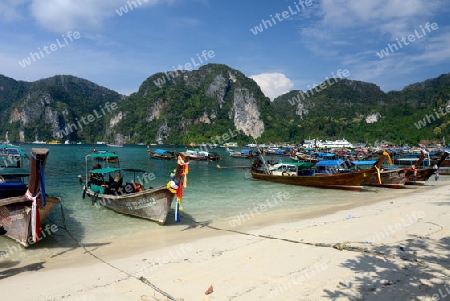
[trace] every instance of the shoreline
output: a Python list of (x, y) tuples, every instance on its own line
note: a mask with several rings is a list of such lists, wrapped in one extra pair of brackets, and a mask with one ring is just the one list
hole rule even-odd
[[(441, 258), (448, 254), (442, 246), (450, 246), (450, 223), (448, 219), (450, 209), (446, 195), (450, 186), (450, 182), (441, 181), (434, 185), (396, 192), (392, 196), (362, 204), (356, 202), (304, 212), (292, 212), (286, 208), (257, 215), (236, 227), (230, 227), (229, 219), (208, 223), (188, 223), (158, 230), (157, 237), (147, 237), (142, 233), (109, 242), (83, 244), (88, 252), (74, 243), (73, 247), (50, 258), (42, 258), (23, 267), (19, 262), (3, 262), (0, 278), (8, 297), (21, 300), (168, 300), (144, 282), (150, 282), (177, 298), (188, 300), (228, 300), (232, 297), (237, 300), (268, 299), (275, 297), (280, 300), (341, 299), (361, 297), (371, 300), (375, 291), (387, 294), (385, 299), (403, 298), (402, 293), (416, 297), (423, 292), (423, 300), (433, 292), (445, 291), (446, 285), (450, 286), (450, 272), (442, 271), (438, 273), (431, 268), (424, 276), (416, 262), (423, 262), (429, 266), (442, 265)], [(410, 287), (404, 280), (403, 270), (421, 276), (419, 287)], [(428, 264), (418, 243), (429, 246), (427, 253), (436, 253), (433, 263)], [(382, 278), (372, 266), (384, 261), (386, 272), (379, 272)], [(362, 282), (364, 289), (357, 290), (348, 283)], [(209, 295), (203, 294), (212, 283), (215, 291)], [(346, 261), (353, 269), (349, 273), (341, 264)], [(43, 289), (38, 284), (47, 280), (52, 284)], [(397, 291), (400, 285), (408, 288), (411, 292)], [(358, 261), (362, 267), (360, 273), (354, 273)], [(39, 296), (33, 296), (32, 291), (39, 291)], [(403, 250), (415, 250), (411, 254)], [(402, 260), (401, 252), (407, 254)]]

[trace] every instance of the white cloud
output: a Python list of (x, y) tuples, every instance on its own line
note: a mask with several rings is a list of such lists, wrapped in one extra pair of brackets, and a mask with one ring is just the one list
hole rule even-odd
[(394, 37), (410, 32), (412, 28), (419, 26), (424, 21), (428, 21), (433, 16), (433, 12), (437, 10), (439, 6), (436, 2), (425, 0), (411, 0), (407, 1), (401, 0), (379, 1), (364, 1), (342, 0), (323, 0), (322, 7), (323, 23), (331, 28), (343, 28), (358, 27), (371, 24), (372, 30), (383, 34), (388, 33)]
[(283, 74), (281, 73), (265, 73), (261, 74), (255, 75), (250, 76), (260, 87), (264, 94), (268, 97), (273, 101), (277, 96), (281, 95), (290, 91), (294, 85), (292, 81)]
[(132, 10), (139, 9), (144, 6), (153, 5), (162, 2), (172, 3), (176, 0), (110, 0), (106, 1), (90, 0), (31, 0), (30, 10), (33, 16), (41, 26), (51, 31), (62, 32), (70, 30), (78, 30), (84, 28), (97, 28), (102, 26), (105, 19), (111, 17), (120, 17), (116, 11), (122, 7), (127, 8), (127, 13), (122, 12), (122, 16), (132, 13)]
[(437, 32), (437, 34), (441, 33), (442, 34), (433, 36), (429, 39), (425, 45), (424, 50), (421, 54), (412, 57), (411, 60), (414, 63), (420, 62), (423, 64), (437, 64), (447, 62), (450, 58), (450, 34), (448, 27), (444, 29), (437, 29), (442, 32)]

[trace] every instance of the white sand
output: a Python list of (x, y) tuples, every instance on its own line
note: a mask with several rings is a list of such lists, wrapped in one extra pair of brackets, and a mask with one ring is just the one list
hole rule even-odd
[[(154, 289), (149, 283), (179, 300), (402, 300), (450, 300), (450, 186), (440, 181), (436, 187), (423, 187), (400, 192), (393, 190), (393, 198), (357, 208), (346, 208), (337, 212), (310, 218), (300, 217), (293, 221), (294, 214), (282, 212), (259, 215), (233, 229), (227, 221), (204, 226), (199, 224), (188, 227), (176, 227), (162, 231), (155, 237), (137, 236), (96, 247), (88, 247), (89, 253), (79, 246), (52, 258), (43, 258), (25, 266), (17, 261), (4, 262), (0, 270), (0, 284), (2, 297), (11, 300), (108, 300), (171, 300)], [(274, 217), (278, 222), (283, 214), (292, 221), (273, 224)], [(210, 284), (215, 288), (213, 294), (204, 295)], [(139, 280), (142, 275), (144, 282)]]

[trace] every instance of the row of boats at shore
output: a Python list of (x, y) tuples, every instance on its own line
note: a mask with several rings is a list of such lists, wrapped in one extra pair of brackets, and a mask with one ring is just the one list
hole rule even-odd
[[(438, 160), (431, 161), (423, 151), (419, 158), (408, 159), (411, 164), (409, 167), (391, 167), (395, 164), (387, 151), (383, 151), (377, 160), (358, 160), (356, 161), (339, 159), (335, 160), (299, 160), (295, 162), (267, 162), (264, 160), (255, 160), (252, 165), (251, 170), (252, 177), (256, 179), (268, 181), (295, 185), (342, 189), (359, 191), (366, 186), (372, 186), (392, 188), (401, 188), (405, 185), (423, 185), (434, 173), (438, 178), (440, 170), (444, 164), (449, 162), (447, 159), (449, 152), (443, 152), (440, 156)], [(384, 164), (387, 159), (389, 165)]]
[[(414, 185), (424, 184), (433, 174), (438, 174), (446, 165), (450, 166), (446, 150), (431, 155), (423, 151), (419, 154), (410, 157), (406, 167), (394, 167), (390, 164), (402, 162), (402, 158), (392, 157), (388, 151), (365, 153), (364, 158), (350, 151), (320, 152), (291, 149), (274, 150), (257, 148), (235, 151), (227, 148), (228, 155), (232, 157), (253, 159), (244, 167), (249, 169), (253, 179), (293, 185), (352, 190), (360, 191), (364, 186), (399, 188), (409, 184)], [(199, 160), (210, 161), (218, 161), (221, 157), (215, 152), (188, 150), (179, 152), (148, 148), (147, 153), (151, 158), (169, 160), (174, 160), (175, 170), (167, 179), (167, 184), (156, 187), (147, 186), (152, 182), (144, 180), (151, 175), (142, 169), (120, 167), (120, 158), (115, 152), (94, 150), (85, 156), (85, 174), (78, 176), (82, 189), (81, 198), (89, 198), (92, 205), (105, 207), (120, 213), (150, 220), (161, 225), (165, 224), (173, 203), (175, 203), (175, 219), (179, 223), (182, 206), (183, 188), (187, 187), (187, 178), (191, 161)], [(63, 213), (61, 199), (47, 194), (45, 190), (44, 170), (49, 151), (45, 148), (32, 148), (30, 156), (26, 155), (19, 146), (5, 143), (0, 148), (0, 234), (8, 236), (26, 247), (38, 242), (42, 225), (54, 207), (59, 204)], [(278, 161), (281, 157), (287, 159)]]
[[(226, 148), (230, 157), (256, 159), (250, 167), (252, 176), (255, 179), (305, 186), (354, 190), (360, 190), (365, 186), (372, 186), (394, 188), (401, 188), (405, 185), (422, 185), (434, 174), (438, 177), (440, 173), (447, 174), (450, 170), (450, 160), (446, 160), (449, 152), (443, 150), (439, 151), (428, 152), (423, 149), (419, 152), (402, 152), (397, 149), (377, 150), (371, 152), (360, 150), (335, 149), (331, 152), (327, 152), (303, 149), (299, 151), (294, 147), (285, 147), (276, 149), (264, 148), (245, 149), (236, 151)], [(214, 151), (213, 155), (206, 151), (195, 151), (185, 150), (192, 160), (216, 161), (220, 160), (220, 156)], [(149, 149), (148, 153), (151, 158), (170, 160), (176, 158), (177, 152), (160, 149), (154, 150)]]

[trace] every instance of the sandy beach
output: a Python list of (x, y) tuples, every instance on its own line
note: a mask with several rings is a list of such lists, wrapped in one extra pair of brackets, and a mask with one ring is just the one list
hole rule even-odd
[[(231, 219), (214, 223), (202, 222), (190, 222), (172, 227), (165, 227), (154, 237), (139, 235), (116, 241), (86, 243), (82, 245), (75, 242), (65, 251), (39, 258), (30, 263), (5, 259), (0, 264), (0, 285), (3, 297), (12, 300), (76, 300), (81, 301), (118, 300), (350, 300), (450, 300), (450, 182), (441, 181), (429, 186), (393, 191), (392, 197), (365, 205), (362, 192), (361, 206), (348, 206), (331, 208), (314, 212), (291, 212), (287, 210), (249, 215), (242, 211), (240, 226)], [(213, 293), (205, 294), (212, 285)]]

